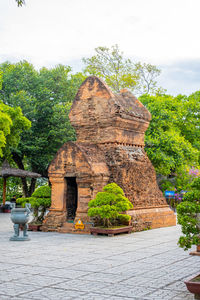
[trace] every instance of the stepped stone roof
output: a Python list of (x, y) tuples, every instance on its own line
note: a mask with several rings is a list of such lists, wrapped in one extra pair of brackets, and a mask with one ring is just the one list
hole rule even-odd
[(120, 91), (120, 94), (115, 94), (114, 96), (115, 102), (119, 107), (119, 111), (122, 113), (131, 117), (131, 116), (136, 118), (143, 119), (147, 121), (150, 121), (151, 119), (151, 115), (150, 113), (145, 107), (131, 92), (126, 89), (124, 89)]
[(77, 142), (85, 142), (97, 144), (98, 143), (106, 143), (111, 142), (141, 145), (144, 145), (144, 134), (148, 126), (151, 119), (151, 114), (147, 109), (132, 93), (125, 89), (121, 90), (120, 94), (114, 94), (106, 84), (102, 80), (95, 76), (89, 76), (83, 83), (79, 89), (71, 108), (69, 116), (71, 124), (75, 128), (77, 136)]

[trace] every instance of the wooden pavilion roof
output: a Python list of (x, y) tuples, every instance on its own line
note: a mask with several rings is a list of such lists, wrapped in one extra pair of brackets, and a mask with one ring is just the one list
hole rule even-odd
[(5, 178), (8, 177), (12, 176), (15, 177), (19, 177), (23, 178), (28, 177), (33, 178), (37, 178), (41, 177), (41, 175), (37, 173), (32, 172), (20, 169), (14, 168), (11, 167), (7, 161), (4, 161), (4, 162), (0, 171), (0, 176)]

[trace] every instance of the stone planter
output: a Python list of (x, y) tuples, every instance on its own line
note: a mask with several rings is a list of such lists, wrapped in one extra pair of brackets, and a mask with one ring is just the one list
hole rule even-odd
[(31, 231), (41, 231), (41, 226), (43, 225), (39, 224), (41, 225), (37, 224), (33, 224), (29, 223), (28, 226), (28, 230)]
[(1, 212), (4, 213), (10, 213), (11, 212), (11, 208), (9, 204), (4, 204), (6, 205), (1, 206)]
[(90, 228), (90, 232), (92, 235), (105, 234), (103, 235), (113, 236), (117, 234), (124, 233), (130, 233), (132, 232), (132, 228), (134, 227), (131, 226), (122, 226), (124, 227), (112, 228), (106, 228), (96, 227), (92, 227)]
[(200, 256), (200, 245), (197, 245), (196, 247), (196, 251), (193, 251), (188, 254), (193, 255)]
[(190, 290), (188, 291), (194, 294), (194, 299), (200, 299), (200, 274), (195, 277), (190, 279), (191, 280), (185, 281), (185, 285), (186, 284), (188, 290)]
[[(29, 217), (30, 211), (28, 207), (24, 208), (16, 208), (14, 207), (11, 211), (11, 219), (14, 224), (14, 235), (9, 239), (12, 241), (25, 241), (30, 240), (27, 234), (27, 223), (29, 219)], [(23, 235), (21, 238), (19, 235), (20, 231), (20, 227), (24, 228), (23, 229)]]

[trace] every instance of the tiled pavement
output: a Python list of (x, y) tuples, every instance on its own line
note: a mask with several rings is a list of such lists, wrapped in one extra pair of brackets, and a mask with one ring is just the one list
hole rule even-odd
[(0, 300), (16, 299), (37, 300), (50, 299), (54, 300), (75, 299), (93, 299), (97, 300), (106, 299), (121, 300), (125, 299), (144, 300), (166, 300), (170, 299), (177, 300), (192, 300), (194, 296), (186, 291), (184, 280), (194, 274), (200, 273), (200, 257), (190, 256), (176, 245), (180, 232), (179, 226), (159, 229), (112, 237), (99, 236), (33, 232), (28, 233), (32, 241), (20, 242), (8, 241), (13, 234), (12, 225), (10, 219), (10, 214), (0, 214)]

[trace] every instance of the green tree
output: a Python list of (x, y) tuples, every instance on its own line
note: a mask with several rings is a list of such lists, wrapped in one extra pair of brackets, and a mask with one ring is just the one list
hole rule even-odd
[(20, 7), (24, 5), (25, 4), (25, 0), (16, 0), (18, 7)]
[(103, 188), (103, 192), (98, 192), (95, 199), (91, 200), (88, 204), (89, 207), (88, 214), (91, 217), (96, 217), (98, 220), (98, 222), (102, 222), (105, 227), (109, 227), (113, 224), (115, 224), (117, 220), (119, 223), (123, 223), (123, 221), (129, 221), (131, 217), (129, 215), (123, 214), (122, 213), (132, 208), (133, 206), (131, 202), (124, 196), (124, 193), (122, 189), (115, 183), (111, 183), (107, 185)]
[(20, 139), (21, 133), (25, 130), (30, 128), (31, 124), (29, 120), (25, 117), (23, 115), (20, 107), (17, 107), (13, 108), (8, 106), (1, 102), (0, 103), (0, 157), (7, 156), (9, 156), (13, 147), (17, 147), (18, 144)]
[(96, 54), (90, 58), (82, 58), (85, 65), (84, 71), (86, 74), (95, 75), (101, 78), (111, 87), (113, 91), (118, 92), (124, 88), (128, 88), (132, 91), (140, 94), (145, 92), (146, 93), (155, 93), (157, 83), (155, 79), (160, 74), (160, 70), (154, 66), (149, 64), (134, 63), (131, 59), (125, 59), (122, 52), (119, 49), (118, 44), (110, 48), (104, 47), (99, 47), (95, 49)]
[(183, 202), (178, 205), (177, 208), (178, 223), (181, 225), (183, 236), (180, 237), (179, 240), (178, 244), (185, 250), (189, 249), (193, 245), (199, 245), (200, 243), (200, 177), (194, 179), (190, 186), (189, 192), (186, 193), (183, 199)]
[[(153, 65), (139, 62), (135, 64), (136, 73), (139, 79), (137, 83), (136, 89), (137, 93), (138, 94), (142, 95), (143, 94), (155, 94), (158, 90), (156, 78), (160, 75), (161, 71), (162, 70), (158, 69), (155, 65)], [(159, 88), (159, 92), (164, 91), (162, 88)]]
[[(175, 97), (167, 95), (160, 95), (158, 94), (155, 96), (144, 95), (140, 97), (140, 101), (148, 108), (152, 115), (152, 119), (145, 136), (145, 149), (157, 172), (166, 175), (170, 175), (173, 173), (180, 173), (191, 166), (198, 166), (199, 151), (187, 131), (192, 127), (190, 123), (192, 119), (188, 117), (186, 121), (187, 109), (188, 100), (181, 96)], [(192, 128), (194, 134), (199, 128)], [(192, 117), (196, 117), (194, 113)]]
[(34, 218), (32, 222), (30, 223), (38, 224), (42, 224), (47, 207), (48, 209), (51, 205), (51, 188), (48, 186), (42, 186), (40, 187), (34, 191), (31, 197), (23, 198), (18, 198), (16, 202), (20, 204), (21, 204), (24, 208), (26, 203), (30, 203), (32, 208), (34, 209)]
[[(20, 106), (24, 114), (32, 123), (31, 129), (24, 131), (23, 136), (18, 147), (12, 149), (13, 159), (19, 168), (23, 169), (27, 168), (34, 172), (40, 173), (43, 176), (47, 176), (47, 171), (48, 165), (62, 144), (70, 140), (75, 140), (75, 133), (69, 121), (68, 115), (71, 104), (80, 85), (85, 78), (81, 73), (70, 75), (71, 69), (72, 68), (60, 65), (51, 69), (43, 68), (37, 72), (32, 65), (25, 61), (14, 64), (5, 63), (0, 66), (3, 76), (3, 80), (1, 98), (3, 102), (14, 107)], [(29, 188), (26, 180), (22, 178), (24, 195), (29, 198), (35, 187), (35, 179), (32, 179)]]
[(184, 117), (182, 120), (181, 129), (182, 133), (186, 138), (199, 152), (199, 157), (198, 161), (200, 165), (200, 130), (199, 126), (200, 122), (200, 91), (198, 91), (187, 97), (185, 96), (179, 96), (184, 106)]

